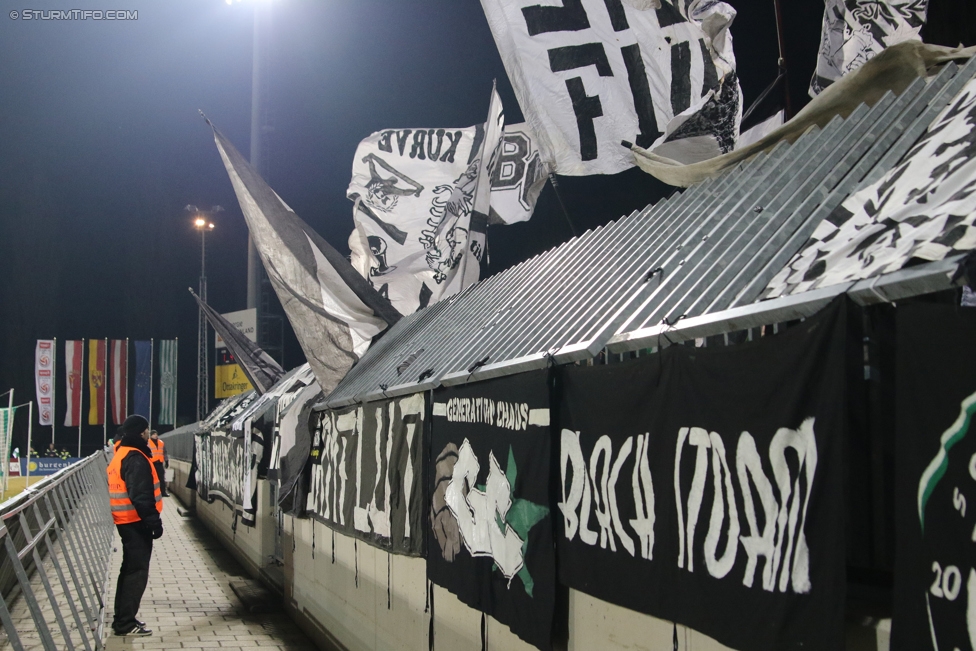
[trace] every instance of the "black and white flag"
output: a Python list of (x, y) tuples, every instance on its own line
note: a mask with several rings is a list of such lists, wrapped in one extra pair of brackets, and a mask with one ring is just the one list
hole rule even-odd
[(284, 375), (284, 371), (276, 361), (220, 314), (215, 311), (190, 289), (190, 292), (194, 297), (210, 324), (221, 338), (259, 395), (265, 393)]
[(816, 69), (809, 88), (810, 97), (814, 97), (843, 76), (856, 69), (888, 47), (909, 40), (920, 40), (919, 32), (925, 21), (928, 0), (826, 0), (821, 42)]
[(845, 306), (840, 299), (819, 314), (772, 338), (728, 348), (672, 346), (653, 356), (625, 364), (566, 368), (560, 375), (562, 385), (556, 460), (558, 476), (557, 547), (561, 583), (601, 599), (690, 627), (738, 650), (831, 651), (843, 648), (845, 557), (843, 518), (844, 456), (844, 386)]
[(635, 166), (630, 143), (683, 163), (697, 162), (733, 150), (741, 117), (741, 97), (728, 28), (736, 13), (728, 3), (712, 0), (569, 0), (541, 5), (535, 0), (481, 0), (491, 29), (526, 120), (539, 138), (544, 157), (559, 175), (613, 174)]
[(976, 130), (976, 80), (970, 80), (899, 164), (876, 182), (854, 193), (820, 223), (807, 243), (769, 283), (763, 297), (773, 297), (807, 291), (820, 287), (870, 278), (899, 270), (913, 259), (935, 261), (976, 248)]
[[(518, 160), (518, 156), (531, 157), (531, 148), (519, 140), (517, 150), (503, 146), (504, 113), (497, 93), (493, 88), (487, 123), (463, 129), (406, 129), (378, 131), (363, 140), (357, 148), (347, 195), (354, 203), (355, 228), (349, 239), (352, 265), (404, 315), (456, 293), (479, 280), (481, 263), (485, 254), (489, 211), (489, 190), (493, 175), (522, 173), (520, 179), (508, 179), (510, 186), (528, 185), (525, 198), (533, 202), (541, 189), (538, 174), (544, 184), (544, 168), (536, 158)], [(510, 219), (528, 218), (525, 209), (511, 213)], [(511, 190), (504, 195), (505, 206), (511, 209)], [(496, 216), (504, 222), (507, 217), (496, 211)]]
[(320, 411), (313, 416), (314, 428), (313, 432), (307, 513), (341, 533), (359, 538), (388, 551), (420, 557), (424, 550), (423, 511), (423, 469), (425, 396), (421, 394), (367, 404), (349, 409)]
[(892, 651), (976, 651), (976, 440), (976, 309), (943, 304), (920, 303), (897, 306), (897, 343), (895, 459), (895, 531), (896, 548), (891, 646)]
[(427, 573), (430, 580), (454, 593), (464, 603), (489, 615), (510, 628), (517, 636), (541, 649), (551, 649), (555, 594), (555, 563), (550, 506), (550, 432), (549, 389), (545, 370), (433, 391), (428, 475), (431, 542), (427, 551)]
[(215, 141), (233, 186), (253, 240), (272, 284), (322, 390), (330, 392), (365, 351), (374, 337), (401, 318), (387, 299), (379, 294), (339, 253), (295, 214), (253, 169), (225, 137), (214, 128)]

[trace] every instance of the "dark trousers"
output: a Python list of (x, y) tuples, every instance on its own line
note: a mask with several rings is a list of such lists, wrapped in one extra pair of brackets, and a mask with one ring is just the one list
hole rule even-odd
[(165, 468), (163, 462), (153, 462), (160, 484), (161, 494), (165, 496), (167, 494), (167, 490), (165, 478)]
[(122, 542), (123, 558), (115, 595), (113, 629), (120, 632), (130, 630), (135, 624), (142, 597), (148, 582), (150, 561), (153, 544), (151, 533), (141, 521), (128, 524), (116, 525)]

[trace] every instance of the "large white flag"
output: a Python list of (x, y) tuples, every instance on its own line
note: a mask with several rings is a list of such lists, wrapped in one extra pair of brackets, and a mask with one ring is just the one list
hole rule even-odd
[(523, 193), (530, 207), (511, 212), (509, 219), (494, 210), (495, 221), (516, 221), (528, 218), (546, 176), (539, 157), (517, 160), (517, 156), (531, 156), (531, 142), (518, 141), (516, 148), (503, 148), (504, 115), (499, 97), (493, 90), (487, 123), (463, 129), (410, 129), (386, 130), (374, 133), (361, 142), (356, 153), (347, 196), (354, 201), (355, 228), (349, 239), (353, 266), (404, 315), (453, 294), (478, 281), (486, 244), (486, 231), (495, 200), (488, 188), (493, 175), (521, 171), (520, 179), (509, 179), (505, 199), (519, 205), (518, 193)]
[(47, 426), (53, 425), (55, 388), (54, 381), (55, 357), (55, 340), (38, 340), (36, 344), (35, 357), (35, 374), (36, 396), (38, 404), (38, 410), (39, 424)]
[(540, 5), (538, 0), (481, 0), (491, 29), (526, 120), (541, 140), (545, 158), (559, 175), (613, 174), (635, 166), (631, 143), (682, 163), (696, 162), (734, 149), (741, 118), (741, 99), (729, 27), (736, 11), (723, 1), (707, 0), (568, 0)]
[(810, 84), (809, 95), (814, 97), (843, 76), (856, 69), (888, 47), (909, 40), (920, 40), (919, 32), (926, 19), (927, 0), (826, 0), (821, 43), (816, 69)]

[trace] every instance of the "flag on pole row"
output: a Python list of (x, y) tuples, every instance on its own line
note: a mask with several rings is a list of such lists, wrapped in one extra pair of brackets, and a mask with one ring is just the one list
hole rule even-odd
[(151, 420), (150, 410), (151, 402), (152, 373), (151, 369), (152, 357), (152, 346), (151, 341), (135, 341), (136, 364), (133, 409), (133, 413), (141, 415)]
[(35, 375), (36, 395), (38, 406), (39, 424), (43, 426), (53, 425), (54, 395), (55, 340), (38, 340), (36, 345), (35, 358)]
[(84, 352), (83, 348), (84, 340), (65, 340), (65, 359), (67, 406), (64, 425), (68, 427), (77, 427), (81, 426), (82, 402), (82, 385)]
[(105, 424), (106, 356), (106, 341), (102, 339), (89, 339), (88, 370), (89, 394), (89, 404), (88, 425), (101, 425)]
[(161, 340), (159, 356), (160, 380), (160, 394), (158, 424), (175, 425), (176, 424), (178, 345), (178, 340), (173, 340)]
[(0, 462), (0, 476), (6, 477), (9, 471), (9, 465), (11, 441), (12, 423), (16, 407), (11, 408), (0, 408)]
[(110, 357), (111, 373), (111, 403), (113, 423), (120, 426), (127, 416), (128, 394), (128, 340), (112, 340)]
[(386, 298), (382, 296), (328, 243), (296, 215), (256, 172), (225, 137), (214, 128), (215, 141), (247, 222), (248, 228), (270, 280), (322, 390), (330, 392), (366, 350), (373, 338), (402, 317)]

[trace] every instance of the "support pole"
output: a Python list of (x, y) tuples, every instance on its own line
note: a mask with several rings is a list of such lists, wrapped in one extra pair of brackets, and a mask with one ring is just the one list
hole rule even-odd
[(82, 357), (80, 369), (81, 371), (79, 379), (80, 384), (79, 391), (79, 401), (77, 406), (78, 414), (78, 432), (77, 457), (81, 458), (82, 425), (84, 414), (82, 406), (83, 402), (84, 387), (87, 382), (84, 372), (85, 366), (85, 340), (82, 338)]
[(103, 385), (104, 389), (103, 394), (103, 448), (107, 443), (107, 425), (109, 417), (108, 404), (108, 395), (111, 388), (108, 382), (108, 369), (109, 347), (109, 339), (105, 338), (103, 361)]
[[(29, 419), (27, 445), (27, 460), (25, 476), (25, 488), (29, 487), (29, 486), (31, 451), (32, 435), (33, 411), (33, 401), (28, 402), (29, 408)], [(53, 431), (53, 424), (52, 426), (52, 433)]]

